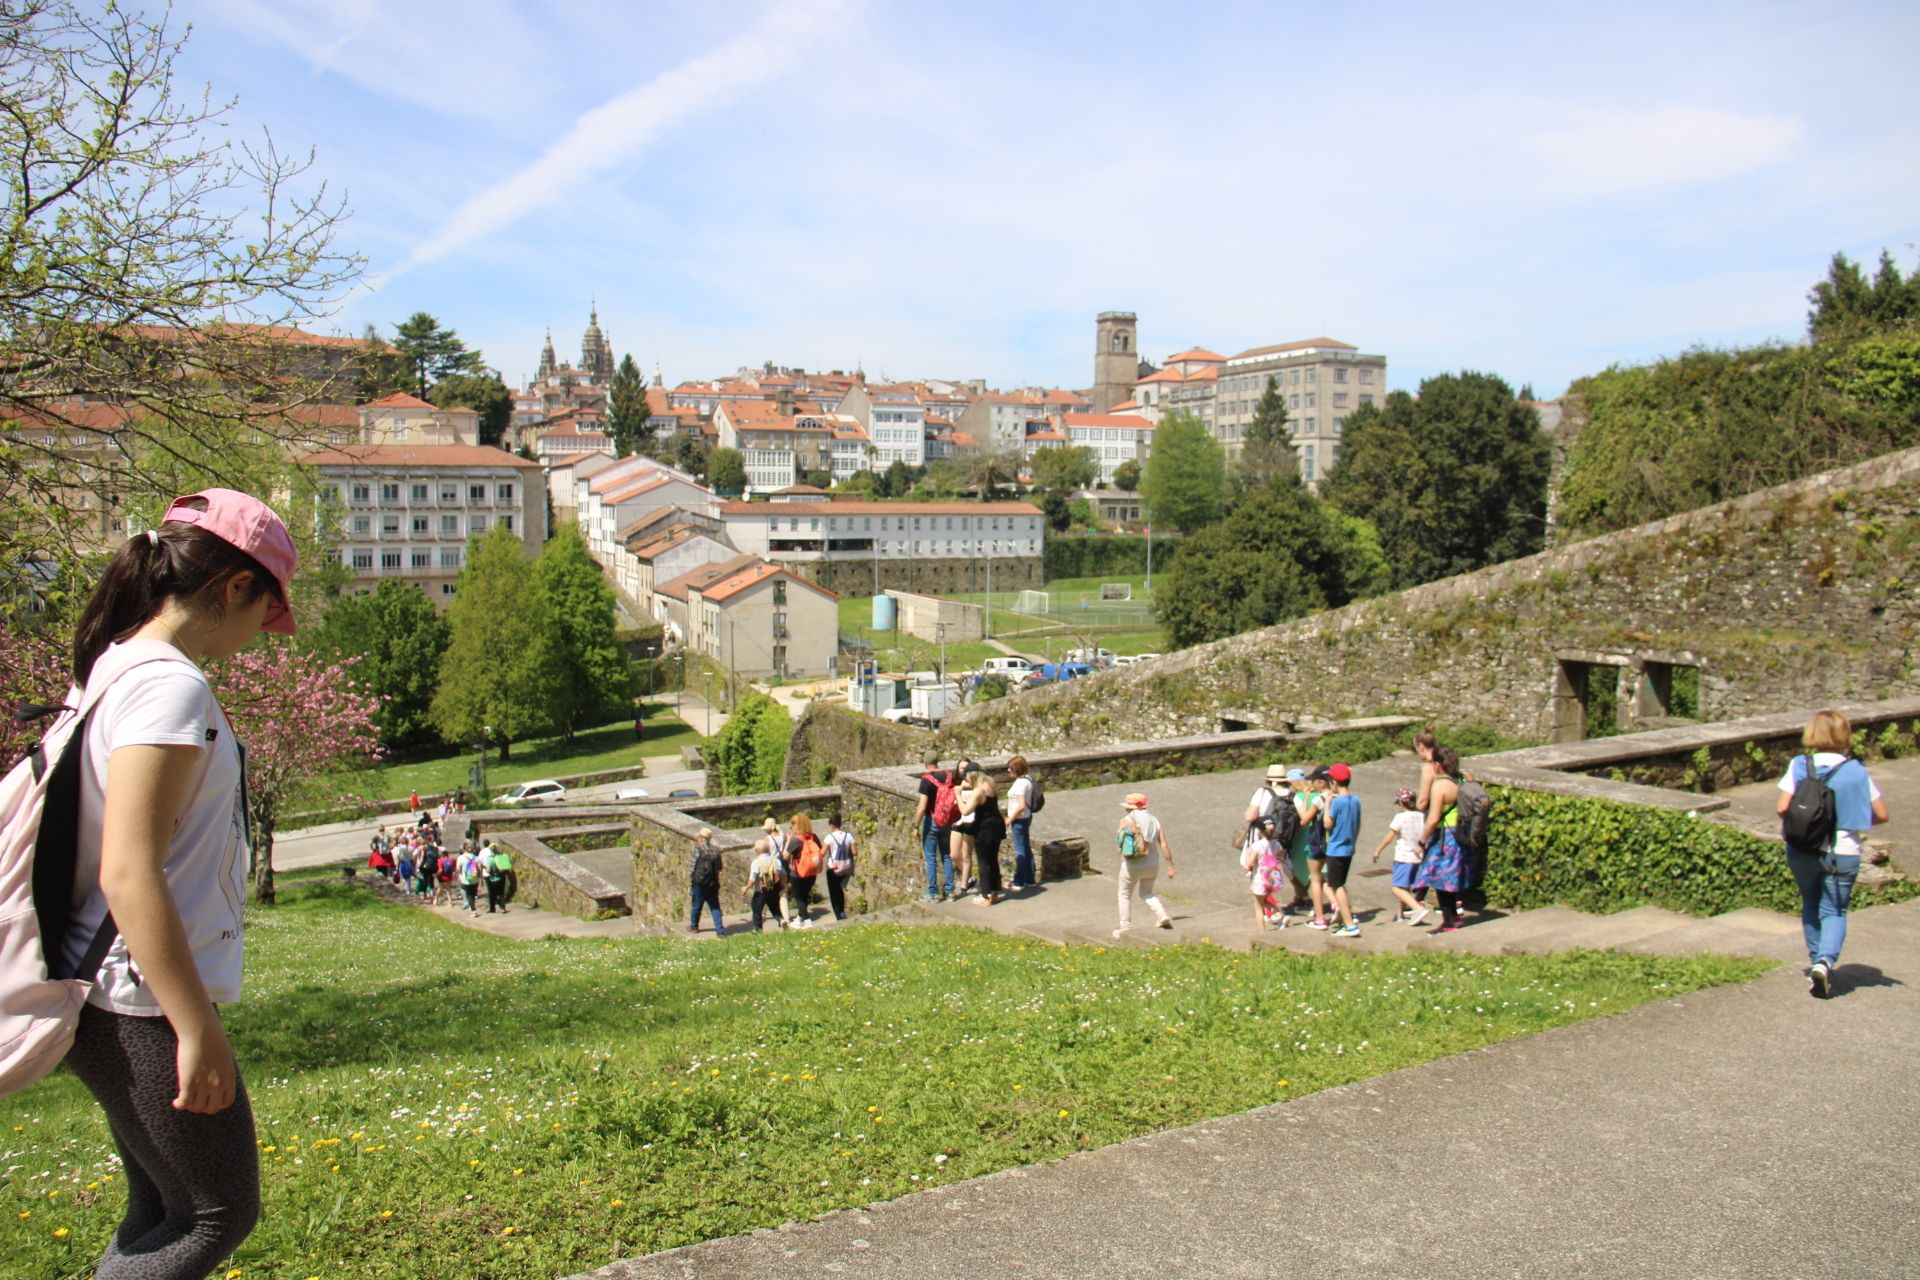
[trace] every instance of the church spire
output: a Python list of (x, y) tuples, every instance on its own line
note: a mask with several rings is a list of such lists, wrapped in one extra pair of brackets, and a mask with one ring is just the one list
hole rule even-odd
[(550, 326), (546, 332), (545, 340), (539, 360), (537, 379), (543, 381), (553, 376), (557, 366), (557, 360), (551, 337)]

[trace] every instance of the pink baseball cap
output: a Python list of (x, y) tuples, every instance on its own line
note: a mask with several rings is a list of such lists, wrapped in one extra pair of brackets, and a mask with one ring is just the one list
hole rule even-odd
[(277, 514), (260, 499), (231, 489), (211, 488), (174, 499), (161, 522), (197, 525), (253, 557), (274, 577), (280, 597), (270, 605), (262, 628), (281, 634), (294, 635), (297, 627), (286, 602), (290, 597), (290, 584), (297, 567), (297, 554), (291, 535)]

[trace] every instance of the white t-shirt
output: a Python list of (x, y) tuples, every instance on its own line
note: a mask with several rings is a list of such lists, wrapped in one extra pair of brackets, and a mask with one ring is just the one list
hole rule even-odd
[(1398, 863), (1417, 863), (1422, 861), (1422, 852), (1419, 841), (1425, 827), (1425, 816), (1417, 811), (1405, 810), (1396, 814), (1388, 825), (1397, 837), (1392, 860)]
[(1014, 780), (1010, 787), (1008, 797), (1008, 814), (1018, 811), (1018, 819), (1009, 818), (1009, 821), (1018, 820), (1028, 820), (1032, 818), (1031, 805), (1032, 779), (1025, 774)]
[(1263, 818), (1276, 811), (1286, 797), (1278, 789), (1264, 785), (1251, 796), (1247, 807), (1256, 811), (1256, 819)]
[(1159, 840), (1160, 832), (1160, 823), (1151, 813), (1143, 809), (1131, 811), (1129, 815), (1136, 833), (1136, 843), (1141, 855), (1131, 859), (1122, 859), (1124, 870), (1135, 875), (1157, 870), (1160, 864)]
[[(185, 926), (186, 938), (209, 997), (216, 1003), (235, 1003), (241, 992), (242, 936), (249, 848), (243, 797), (241, 748), (201, 669), (162, 641), (138, 640), (112, 645), (96, 662), (89, 680), (106, 678), (132, 658), (164, 651), (172, 660), (146, 663), (113, 685), (94, 708), (82, 764), (76, 910), (65, 941), (64, 956), (69, 967), (77, 966), (108, 910), (99, 882), (103, 821), (112, 751), (131, 745), (187, 745), (202, 749), (204, 769), (177, 822), (163, 874)], [(161, 1016), (163, 1011), (128, 953), (123, 939), (115, 938), (88, 1003), (126, 1015)]]

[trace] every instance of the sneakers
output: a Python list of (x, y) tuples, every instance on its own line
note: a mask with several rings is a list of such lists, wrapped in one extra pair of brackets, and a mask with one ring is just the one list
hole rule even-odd
[(1431, 909), (1423, 907), (1410, 914), (1406, 922), (1411, 926), (1417, 926), (1431, 914)]
[(1357, 924), (1349, 923), (1331, 931), (1330, 937), (1360, 937), (1361, 931)]
[(1444, 923), (1432, 932), (1436, 934), (1448, 934), (1460, 931), (1461, 925), (1456, 921)]
[(1816, 962), (1808, 971), (1810, 996), (1825, 1000), (1831, 996), (1831, 970), (1829, 965), (1823, 962)]
[(1157, 922), (1157, 927), (1161, 929), (1171, 930), (1175, 927), (1170, 917), (1161, 917)]
[(1129, 934), (1129, 929), (1115, 929), (1111, 935), (1114, 940), (1122, 940)]
[(1324, 930), (1329, 929), (1330, 923), (1326, 918), (1320, 917), (1316, 917), (1308, 921), (1308, 927), (1315, 929)]

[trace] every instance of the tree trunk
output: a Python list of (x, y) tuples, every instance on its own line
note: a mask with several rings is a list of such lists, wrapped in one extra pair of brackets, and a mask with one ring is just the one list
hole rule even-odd
[(276, 904), (276, 892), (274, 880), (273, 853), (274, 837), (273, 828), (268, 825), (256, 823), (260, 847), (256, 852), (255, 883), (255, 900), (259, 905), (272, 906)]
[(507, 762), (510, 758), (510, 749), (511, 743), (509, 739), (502, 738), (499, 742), (498, 762)]

